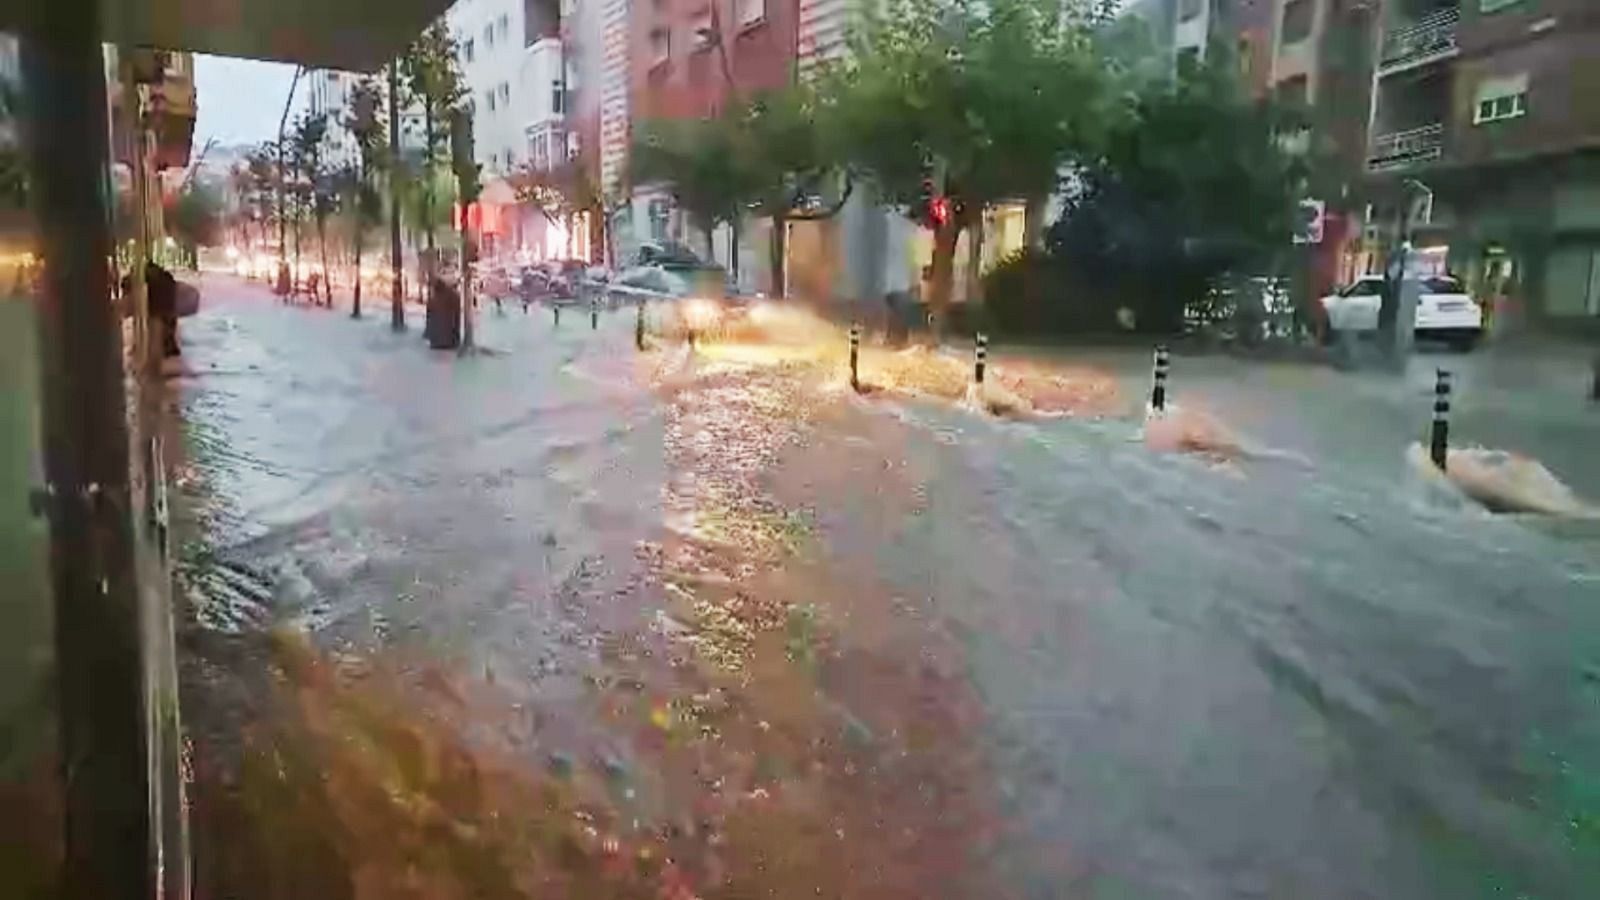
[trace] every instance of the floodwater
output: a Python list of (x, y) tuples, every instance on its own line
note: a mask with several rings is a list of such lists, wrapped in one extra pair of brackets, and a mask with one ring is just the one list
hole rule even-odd
[(1600, 892), (1600, 552), (1592, 531), (1485, 513), (1406, 466), (1410, 434), (1393, 434), (1329, 373), (1175, 382), (1175, 396), (1235, 431), (1246, 452), (1166, 452), (1146, 439), (1136, 362), (996, 367), (995, 381), (1054, 415), (996, 418), (960, 400), (962, 363), (868, 348), (860, 397), (845, 389), (841, 347), (660, 346), (636, 355), (629, 312), (587, 317), (482, 313), (485, 354), (462, 360), (388, 333), (386, 313), (358, 323), (328, 311), (281, 307), (260, 289), (217, 280), (184, 334), (186, 374), (173, 380), (184, 595), (181, 673), (194, 772), (196, 875), (203, 897), (1588, 897)]

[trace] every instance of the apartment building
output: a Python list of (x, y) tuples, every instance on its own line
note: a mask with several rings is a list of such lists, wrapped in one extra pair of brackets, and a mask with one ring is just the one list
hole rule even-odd
[(527, 162), (544, 167), (566, 158), (566, 138), (562, 124), (566, 100), (560, 5), (556, 0), (458, 0), (445, 15), (459, 46), (459, 62), (473, 110), (474, 140), (478, 163), (483, 166), (485, 181), (508, 174)]
[(1367, 166), (1377, 197), (1375, 221), (1408, 230), (1424, 257), (1467, 278), (1483, 297), (1501, 298), (1502, 325), (1525, 323), (1583, 327), (1600, 327), (1600, 56), (1600, 5), (1590, 0), (1394, 0), (1385, 9), (1375, 72)]

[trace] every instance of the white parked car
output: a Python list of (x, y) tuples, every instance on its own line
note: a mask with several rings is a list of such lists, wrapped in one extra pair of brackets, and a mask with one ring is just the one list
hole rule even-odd
[[(1483, 309), (1466, 292), (1459, 280), (1449, 276), (1424, 276), (1416, 312), (1415, 335), (1419, 338), (1445, 341), (1460, 349), (1470, 349), (1482, 337)], [(1330, 332), (1374, 332), (1378, 328), (1384, 279), (1377, 275), (1365, 277), (1334, 294), (1321, 298), (1320, 302), (1326, 315)]]

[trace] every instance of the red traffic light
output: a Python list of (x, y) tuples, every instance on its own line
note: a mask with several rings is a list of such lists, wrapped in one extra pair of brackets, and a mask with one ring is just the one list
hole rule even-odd
[(951, 212), (949, 197), (937, 196), (932, 199), (929, 205), (929, 217), (936, 226), (943, 226), (949, 223)]

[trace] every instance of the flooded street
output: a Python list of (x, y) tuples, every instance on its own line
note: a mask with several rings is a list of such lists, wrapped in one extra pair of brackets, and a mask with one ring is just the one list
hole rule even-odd
[[(1177, 358), (1174, 397), (1234, 430), (1247, 454), (1162, 453), (1143, 440), (1143, 353), (1100, 352), (1071, 360), (1078, 374), (1031, 381), (999, 364), (996, 381), (1079, 415), (1007, 420), (956, 403), (961, 378), (922, 376), (933, 363), (874, 349), (863, 358), (867, 397), (846, 391), (839, 349), (784, 353), (669, 345), (635, 354), (631, 311), (586, 315), (481, 311), (479, 357), (432, 353), (386, 321), (282, 305), (258, 286), (212, 279), (201, 315), (184, 322), (184, 374), (172, 380), (184, 723), (191, 739), (197, 886), (202, 897), (1011, 897), (1578, 898), (1600, 893), (1600, 528), (1491, 515), (1427, 482), (1403, 460), (1425, 421), (1430, 359), (1399, 383), (1305, 367)], [(1600, 492), (1599, 429), (1502, 385), (1491, 363), (1469, 362), (1460, 425), (1486, 444), (1534, 454), (1591, 500)]]

